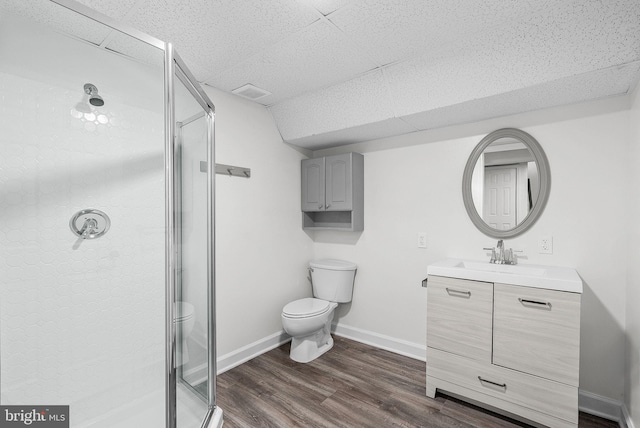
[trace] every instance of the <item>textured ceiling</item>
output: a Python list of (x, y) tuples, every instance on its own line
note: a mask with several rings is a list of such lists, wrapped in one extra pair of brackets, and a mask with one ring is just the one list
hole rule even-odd
[[(640, 75), (640, 0), (197, 0), (79, 0), (83, 4), (158, 38), (172, 42), (199, 81), (228, 92), (249, 83), (272, 93), (255, 101), (268, 106), (285, 141), (311, 150), (496, 117), (553, 106), (624, 94), (634, 87)], [(33, 7), (50, 14), (48, 0), (32, 0)]]

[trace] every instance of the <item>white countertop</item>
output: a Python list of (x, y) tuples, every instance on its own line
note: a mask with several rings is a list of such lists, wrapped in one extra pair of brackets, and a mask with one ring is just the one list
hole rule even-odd
[(583, 282), (576, 270), (572, 268), (527, 264), (510, 265), (498, 264), (492, 264), (487, 261), (478, 261), (458, 259), (447, 259), (430, 264), (427, 268), (427, 275), (442, 276), (488, 282), (493, 282), (577, 293), (583, 293)]

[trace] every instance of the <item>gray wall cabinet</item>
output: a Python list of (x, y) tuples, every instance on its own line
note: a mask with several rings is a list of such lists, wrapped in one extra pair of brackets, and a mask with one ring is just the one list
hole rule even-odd
[(330, 229), (334, 230), (363, 231), (364, 185), (364, 159), (362, 154), (356, 153), (345, 154), (302, 160), (301, 165), (301, 176), (302, 184), (301, 207), (303, 214), (303, 228), (314, 230)]

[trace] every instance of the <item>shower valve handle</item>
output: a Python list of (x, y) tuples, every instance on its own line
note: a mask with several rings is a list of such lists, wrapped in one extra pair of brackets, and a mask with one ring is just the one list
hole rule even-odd
[(87, 218), (85, 221), (83, 226), (81, 230), (80, 229), (81, 236), (85, 239), (96, 231), (98, 227), (98, 225), (97, 221), (93, 218)]
[(82, 239), (95, 239), (104, 235), (110, 229), (110, 220), (106, 213), (95, 209), (86, 209), (78, 212), (71, 218), (69, 225), (72, 232), (78, 237)]

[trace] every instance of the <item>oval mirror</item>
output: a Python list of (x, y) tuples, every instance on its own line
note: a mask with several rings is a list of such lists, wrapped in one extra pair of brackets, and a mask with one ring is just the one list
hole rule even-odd
[(472, 221), (478, 229), (488, 236), (502, 239), (516, 236), (527, 230), (541, 214), (548, 199), (550, 188), (550, 171), (547, 158), (539, 143), (529, 133), (513, 128), (504, 128), (493, 132), (484, 137), (471, 153), (465, 168), (463, 178), (463, 197), (465, 208)]

